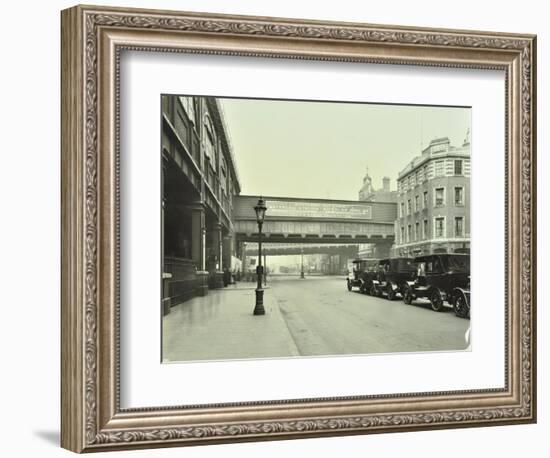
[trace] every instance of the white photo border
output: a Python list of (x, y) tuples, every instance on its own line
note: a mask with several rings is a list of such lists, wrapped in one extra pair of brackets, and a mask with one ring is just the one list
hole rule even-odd
[[(121, 159), (120, 360), (120, 402), (122, 408), (249, 402), (272, 400), (454, 391), (503, 388), (505, 381), (505, 242), (505, 214), (504, 201), (505, 153), (504, 136), (505, 90), (504, 71), (316, 61), (122, 51), (121, 59), (120, 142)], [(335, 100), (341, 101), (472, 106), (472, 176), (471, 180), (472, 290), (475, 305), (472, 311), (472, 346), (469, 351), (392, 354), (340, 357), (230, 361), (211, 363), (161, 364), (159, 359), (160, 325), (151, 325), (159, 316), (160, 285), (158, 274), (160, 238), (160, 219), (151, 218), (151, 211), (159, 214), (160, 190), (158, 165), (160, 129), (158, 121), (160, 93), (191, 93), (229, 96)], [(484, 277), (492, 286), (489, 299), (479, 282), (483, 260), (492, 259), (491, 278)], [(488, 189), (483, 170), (496, 170), (491, 176), (493, 186)], [(421, 378), (436, 366), (441, 378)], [(129, 285), (140, 285), (139, 292)], [(153, 157), (154, 167), (146, 161)], [(474, 189), (484, 190), (474, 196)], [(406, 374), (406, 385), (400, 374)], [(327, 95), (327, 86), (333, 91)]]

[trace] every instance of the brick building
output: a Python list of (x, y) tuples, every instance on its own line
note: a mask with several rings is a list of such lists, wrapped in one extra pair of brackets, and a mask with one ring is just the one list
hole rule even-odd
[(381, 202), (397, 202), (397, 191), (392, 191), (390, 188), (390, 177), (383, 177), (381, 189), (376, 189), (373, 187), (372, 180), (367, 169), (365, 176), (364, 175), (362, 186), (358, 193), (358, 201)]
[(435, 253), (468, 253), (470, 249), (470, 145), (469, 133), (460, 147), (451, 146), (449, 139), (445, 137), (432, 140), (429, 146), (423, 150), (421, 156), (415, 157), (401, 172), (398, 177), (398, 217), (395, 223), (395, 243), (391, 253), (396, 256), (412, 256)]
[[(372, 179), (367, 168), (361, 188), (358, 193), (358, 201), (396, 203), (397, 201), (398, 194), (396, 190), (391, 190), (390, 185), (391, 181), (389, 177), (385, 176), (382, 180), (382, 189), (375, 189), (372, 183)], [(390, 253), (390, 245), (360, 244), (358, 254), (359, 258), (387, 257)]]
[(235, 252), (232, 217), (234, 196), (241, 192), (230, 141), (225, 124), (222, 108), (217, 99), (210, 97), (187, 97), (162, 95), (162, 166), (163, 282), (163, 296), (164, 312), (169, 311), (170, 305), (175, 305), (197, 295), (205, 295), (210, 288), (224, 287), (223, 271), (230, 267), (232, 256)]

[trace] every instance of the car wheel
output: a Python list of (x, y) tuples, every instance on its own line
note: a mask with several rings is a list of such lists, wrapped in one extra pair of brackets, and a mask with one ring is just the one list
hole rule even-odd
[(389, 286), (388, 284), (387, 294), (387, 298), (389, 301), (393, 301), (394, 300), (396, 296), (396, 292), (394, 290), (391, 284)]
[(464, 295), (463, 294), (459, 294), (456, 298), (454, 302), (453, 306), (456, 316), (460, 317), (461, 318), (469, 318), (470, 312), (470, 308)]
[(439, 312), (443, 310), (443, 300), (441, 296), (441, 294), (438, 290), (434, 290), (431, 295), (430, 298), (431, 306), (434, 311)]
[(352, 286), (350, 281), (348, 279), (347, 284), (347, 290), (350, 291), (352, 290)]
[(412, 294), (412, 292), (410, 288), (406, 288), (403, 295), (403, 299), (404, 303), (409, 305), (412, 304), (413, 299)]

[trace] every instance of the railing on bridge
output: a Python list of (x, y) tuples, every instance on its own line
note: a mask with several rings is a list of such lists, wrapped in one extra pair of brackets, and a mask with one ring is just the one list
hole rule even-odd
[[(394, 240), (394, 222), (397, 217), (397, 204), (393, 202), (370, 202), (315, 199), (279, 198), (265, 197), (267, 210), (263, 228), (266, 242), (293, 243), (376, 243)], [(253, 208), (257, 200), (256, 196), (235, 196), (234, 201), (234, 228), (239, 240), (254, 241), (257, 236), (257, 225)]]

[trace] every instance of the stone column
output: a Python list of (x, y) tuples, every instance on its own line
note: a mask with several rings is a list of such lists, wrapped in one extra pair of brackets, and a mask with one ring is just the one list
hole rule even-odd
[(167, 315), (170, 311), (171, 306), (170, 287), (170, 280), (172, 276), (169, 272), (165, 272), (164, 251), (164, 235), (165, 215), (166, 199), (163, 197), (161, 204), (161, 259), (163, 272), (162, 275), (162, 311), (163, 315)]
[(218, 251), (217, 255), (218, 259), (218, 271), (223, 272), (224, 265), (223, 260), (223, 229), (221, 223), (217, 223), (216, 225), (217, 237)]
[(232, 267), (231, 260), (233, 253), (233, 237), (230, 235), (225, 235), (223, 238), (223, 266), (229, 270), (231, 270)]
[(196, 265), (198, 270), (204, 270), (204, 262), (203, 249), (204, 245), (203, 236), (203, 229), (205, 233), (205, 213), (204, 208), (200, 205), (191, 208), (192, 221), (191, 222), (192, 226), (191, 235), (191, 252), (192, 258)]
[(213, 244), (216, 255), (216, 267), (214, 271), (210, 272), (211, 277), (210, 284), (212, 288), (223, 288), (224, 285), (223, 280), (223, 240), (222, 227), (221, 223), (216, 223), (214, 227), (213, 234)]
[(202, 227), (201, 232), (201, 269), (202, 271), (206, 271), (206, 227)]
[(197, 284), (196, 291), (197, 295), (203, 296), (208, 293), (208, 272), (206, 272), (206, 233), (205, 210), (201, 203), (191, 207), (192, 221), (192, 226), (191, 235), (192, 241), (191, 252), (192, 258), (196, 265), (197, 269)]

